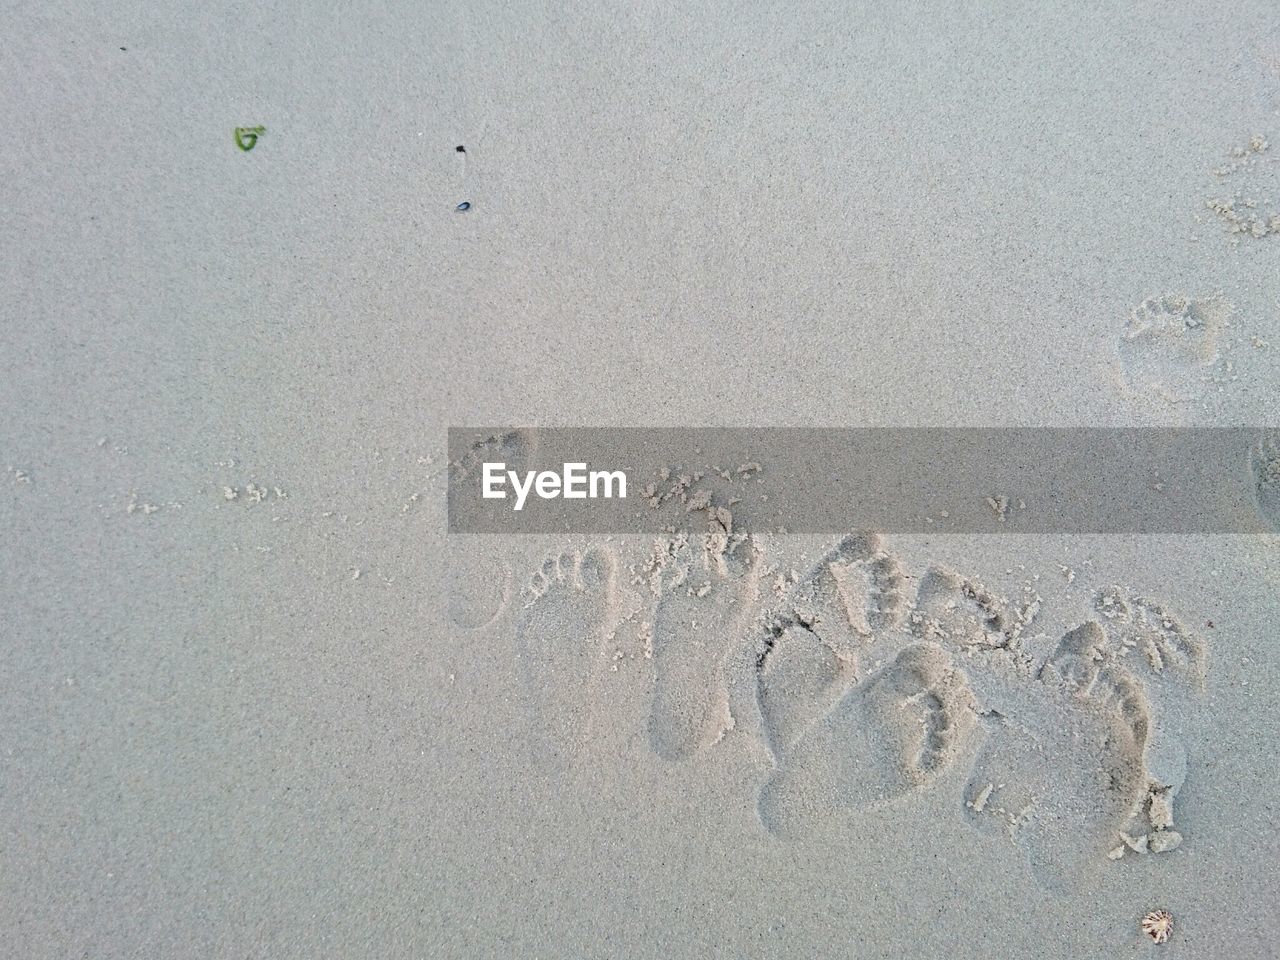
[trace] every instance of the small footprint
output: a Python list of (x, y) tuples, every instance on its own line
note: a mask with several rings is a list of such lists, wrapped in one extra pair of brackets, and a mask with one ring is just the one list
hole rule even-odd
[(518, 428), (499, 434), (493, 434), (471, 444), (466, 453), (451, 465), (456, 483), (480, 475), (485, 462), (505, 462), (507, 470), (515, 470), (522, 473), (530, 468), (537, 445), (537, 432), (531, 428)]
[(873, 532), (847, 535), (788, 592), (779, 610), (771, 616), (756, 659), (756, 699), (763, 736), (775, 757), (806, 727), (826, 711), (856, 678), (858, 652), (876, 637), (900, 624), (907, 610), (903, 592), (904, 577), (899, 561), (884, 550), (881, 537)]
[(1198, 687), (1202, 684), (1206, 667), (1207, 651), (1205, 643), (1159, 602), (1143, 597), (1128, 597), (1118, 585), (1101, 589), (1095, 597), (1095, 608), (1105, 621), (1110, 634), (1117, 638), (1119, 646), (1113, 653), (1122, 658), (1135, 649), (1143, 656), (1150, 671), (1158, 675), (1168, 672), (1178, 675)]
[(903, 649), (890, 664), (851, 690), (821, 719), (784, 751), (776, 771), (763, 788), (758, 801), (758, 815), (768, 831), (783, 837), (802, 835), (826, 818), (894, 800), (925, 787), (949, 767), (966, 748), (976, 724), (975, 702), (964, 673), (954, 667), (947, 653), (935, 644), (916, 644)]
[(782, 616), (811, 627), (833, 646), (847, 645), (851, 640), (860, 645), (902, 622), (907, 606), (904, 594), (904, 575), (899, 561), (885, 550), (880, 534), (865, 532), (847, 535), (789, 592)]
[(1280, 442), (1273, 437), (1268, 437), (1260, 441), (1251, 449), (1250, 468), (1254, 484), (1256, 505), (1260, 514), (1270, 528), (1280, 534)]
[(1170, 404), (1185, 403), (1203, 393), (1205, 381), (1212, 379), (1219, 357), (1219, 342), (1232, 308), (1226, 301), (1215, 297), (1194, 299), (1183, 294), (1147, 298), (1130, 314), (1117, 345), (1121, 372), (1129, 388), (1140, 395), (1156, 397)]
[(733, 534), (715, 518), (707, 535), (691, 540), (683, 535), (656, 546), (650, 583), (659, 597), (652, 621), (652, 653), (655, 682), (648, 727), (651, 747), (661, 758), (680, 761), (720, 740), (731, 727), (729, 661), (746, 643), (757, 607), (761, 553), (752, 537)]
[(792, 745), (800, 734), (826, 711), (856, 679), (857, 661), (853, 656), (836, 651), (810, 629), (798, 623), (780, 629), (770, 640), (758, 663), (757, 695), (765, 741), (776, 759)]
[(1095, 608), (1105, 623), (1109, 642), (1102, 654), (1123, 664), (1143, 682), (1149, 700), (1152, 722), (1143, 761), (1152, 780), (1176, 792), (1185, 773), (1186, 761), (1183, 743), (1190, 727), (1198, 720), (1196, 706), (1207, 674), (1209, 650), (1206, 641), (1193, 631), (1164, 604), (1150, 598), (1128, 596), (1119, 586), (1110, 586), (1099, 591), (1095, 597)]
[(939, 566), (931, 566), (920, 581), (915, 608), (910, 619), (912, 631), (922, 639), (944, 644), (965, 652), (1000, 650), (1010, 651), (1016, 648), (1020, 632), (1026, 625), (1025, 619), (1008, 604), (989, 592), (981, 583)]
[(451, 551), (447, 591), (447, 614), (449, 623), (466, 630), (480, 629), (494, 622), (505, 612), (512, 598), (512, 571), (507, 564), (497, 559), (465, 555), (460, 551)]
[(606, 642), (618, 627), (618, 562), (612, 551), (596, 545), (583, 552), (568, 551), (546, 559), (525, 590), (529, 600), (517, 622), (517, 666), (523, 681), (526, 705), (536, 720), (541, 758), (561, 764), (571, 764), (590, 740), (598, 682), (606, 663)]
[(1150, 704), (1139, 681), (1106, 654), (1108, 639), (1102, 627), (1090, 621), (1066, 634), (1042, 669), (1027, 704), (1014, 717), (991, 717), (988, 735), (974, 763), (964, 805), (968, 819), (978, 829), (1007, 836), (1025, 855), (1033, 875), (1042, 886), (1057, 893), (1078, 888), (1102, 862), (1149, 794), (1143, 757), (1151, 726)]

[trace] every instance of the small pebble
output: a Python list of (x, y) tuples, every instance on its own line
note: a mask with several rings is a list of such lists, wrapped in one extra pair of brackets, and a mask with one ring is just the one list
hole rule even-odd
[(464, 212), (468, 211), (471, 207), (471, 203), (468, 201), (463, 201), (457, 205), (456, 212)]

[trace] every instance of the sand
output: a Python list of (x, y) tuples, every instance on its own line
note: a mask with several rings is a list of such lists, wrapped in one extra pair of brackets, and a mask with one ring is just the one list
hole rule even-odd
[[(1277, 953), (1275, 810), (1280, 544), (1275, 536), (759, 536), (714, 554), (648, 537), (469, 537), (445, 533), (449, 426), (1137, 426), (1280, 425), (1280, 18), (1271, 3), (1162, 5), (666, 5), (583, 10), (531, 4), (403, 4), (338, 12), (311, 4), (135, 6), (18, 4), (1, 41), (0, 499), (0, 952), (17, 957), (1126, 957), (1267, 958)], [(1156, 908), (1175, 918), (1169, 943), (1151, 945), (1138, 924)], [(238, 148), (233, 129), (259, 126), (251, 151)]]

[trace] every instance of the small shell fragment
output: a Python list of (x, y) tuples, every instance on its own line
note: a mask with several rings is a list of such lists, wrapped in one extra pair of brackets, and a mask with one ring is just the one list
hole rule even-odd
[(994, 784), (989, 782), (979, 792), (969, 804), (969, 805), (975, 812), (982, 813), (994, 789)]
[(462, 201), (455, 208), (456, 212), (464, 212), (468, 211), (471, 207), (471, 203), (468, 201)]
[(1169, 941), (1173, 926), (1173, 917), (1167, 910), (1156, 910), (1150, 912), (1143, 917), (1140, 924), (1142, 931), (1154, 942), (1159, 944)]

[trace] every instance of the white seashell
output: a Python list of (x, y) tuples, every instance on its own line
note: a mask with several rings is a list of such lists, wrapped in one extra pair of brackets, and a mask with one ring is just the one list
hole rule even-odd
[(1142, 918), (1140, 925), (1143, 932), (1154, 942), (1158, 944), (1167, 942), (1171, 934), (1173, 926), (1173, 919), (1171, 914), (1164, 910), (1156, 910), (1149, 913)]

